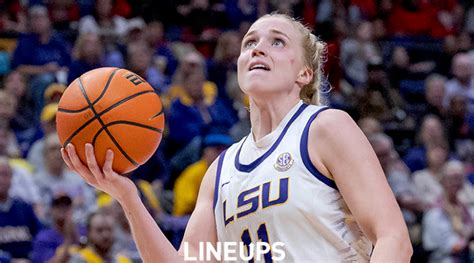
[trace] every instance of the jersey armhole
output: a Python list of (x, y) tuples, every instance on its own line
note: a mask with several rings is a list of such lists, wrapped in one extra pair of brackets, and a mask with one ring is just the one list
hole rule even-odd
[(213, 208), (215, 209), (217, 202), (218, 197), (219, 185), (222, 167), (224, 158), (226, 151), (225, 149), (219, 156), (218, 159), (218, 163), (216, 171), (216, 175), (214, 192), (213, 201)]
[(310, 118), (304, 128), (300, 143), (300, 152), (302, 159), (304, 165), (313, 176), (320, 181), (333, 189), (338, 190), (338, 189), (334, 181), (324, 175), (315, 167), (311, 161), (309, 156), (308, 145), (309, 130), (311, 125), (314, 120), (318, 115), (320, 113), (325, 110), (329, 109), (329, 107), (324, 107), (317, 110)]

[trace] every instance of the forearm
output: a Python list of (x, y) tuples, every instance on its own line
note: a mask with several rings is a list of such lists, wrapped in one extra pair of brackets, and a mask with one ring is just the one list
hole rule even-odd
[(375, 263), (382, 262), (409, 262), (413, 252), (411, 244), (409, 240), (400, 235), (398, 236), (394, 235), (377, 239), (370, 261)]
[(153, 217), (150, 214), (141, 201), (138, 196), (137, 197), (124, 201), (120, 202), (124, 210), (132, 231), (133, 236), (141, 256), (144, 262), (182, 262), (183, 260), (178, 254), (176, 250), (167, 239), (159, 228)]
[(25, 65), (22, 65), (17, 68), (17, 69), (20, 73), (28, 75), (33, 75), (37, 74), (46, 73), (47, 71), (44, 66)]

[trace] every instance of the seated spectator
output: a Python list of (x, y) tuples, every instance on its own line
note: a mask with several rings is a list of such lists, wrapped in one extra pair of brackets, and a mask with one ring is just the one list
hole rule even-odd
[(443, 168), (441, 182), (443, 189), (443, 195), (438, 206), (433, 208), (426, 213), (423, 220), (423, 242), (425, 249), (432, 251), (429, 262), (469, 262), (469, 243), (474, 236), (474, 218), (470, 215), (468, 206), (460, 199), (460, 193), (466, 180), (462, 163), (455, 161), (450, 161)]
[(467, 101), (467, 109), (469, 113), (474, 114), (474, 62), (471, 58), (467, 53), (459, 53), (453, 57), (452, 62), (452, 73), (455, 76), (446, 83), (446, 91), (444, 99), (444, 106), (447, 107), (450, 101), (453, 96), (458, 95), (465, 97)]
[(104, 39), (106, 45), (117, 42), (122, 42), (128, 29), (128, 25), (127, 20), (123, 17), (113, 14), (112, 10), (113, 6), (113, 0), (96, 0), (95, 3), (95, 7), (93, 15), (88, 15), (81, 18), (79, 22), (79, 27), (78, 29), (80, 34), (87, 33), (93, 33), (98, 35)]
[(449, 150), (446, 145), (436, 145), (428, 148), (426, 153), (427, 163), (427, 168), (417, 171), (413, 173), (413, 181), (418, 193), (420, 193), (424, 206), (429, 208), (434, 206), (437, 203), (443, 192), (441, 183), (440, 183), (442, 168), (448, 160), (449, 154)]
[(42, 166), (44, 169), (36, 171), (34, 176), (47, 210), (54, 196), (61, 194), (66, 194), (72, 198), (73, 202), (73, 221), (80, 226), (79, 227), (84, 225), (88, 214), (95, 208), (95, 191), (88, 185), (76, 174), (67, 169), (63, 161), (57, 161), (62, 159), (60, 151), (61, 147), (56, 133), (51, 133), (46, 138), (44, 144), (44, 163)]
[(73, 60), (69, 68), (68, 81), (66, 82), (70, 83), (77, 78), (83, 74), (93, 69), (103, 66), (104, 54), (104, 49), (103, 44), (99, 36), (95, 33), (84, 33), (79, 36), (76, 41), (73, 50)]
[(37, 233), (41, 230), (42, 226), (34, 212), (32, 206), (20, 199), (12, 198), (9, 195), (9, 191), (12, 183), (13, 171), (6, 156), (0, 156), (0, 240), (0, 251), (3, 251), (9, 254), (13, 260), (18, 259), (26, 260), (30, 258), (30, 253), (32, 249), (32, 242)]
[(124, 211), (120, 205), (116, 200), (112, 200), (108, 206), (103, 208), (103, 210), (108, 210), (108, 213), (113, 217), (116, 224), (114, 224), (114, 233), (116, 240), (113, 247), (113, 251), (122, 255), (126, 256), (134, 262), (142, 262), (140, 256), (138, 249), (133, 238), (130, 226), (125, 215)]
[(228, 31), (221, 34), (218, 39), (213, 58), (208, 64), (209, 80), (217, 84), (218, 90), (218, 96), (222, 98), (228, 99), (226, 91), (226, 83), (229, 75), (237, 72), (237, 59), (240, 54), (240, 37), (238, 33), (234, 31)]
[(374, 118), (370, 117), (366, 117), (359, 120), (357, 123), (360, 128), (363, 132), (368, 138), (373, 135), (384, 132), (382, 126), (380, 122)]
[(21, 152), (20, 147), (17, 140), (16, 135), (12, 129), (11, 130), (11, 126), (17, 107), (17, 102), (16, 98), (9, 93), (3, 90), (0, 90), (0, 125), (1, 131), (5, 133), (3, 138), (4, 138), (8, 141), (4, 142), (6, 149), (0, 149), (0, 151), (6, 151), (10, 157), (21, 157)]
[(382, 62), (381, 53), (379, 49), (374, 42), (373, 27), (372, 23), (368, 21), (364, 21), (359, 24), (356, 29), (353, 37), (345, 39), (341, 44), (341, 64), (343, 67), (345, 76), (348, 81), (353, 87), (358, 88), (363, 86), (367, 83), (368, 75), (367, 65), (372, 64), (379, 64)]
[(178, 216), (191, 215), (195, 207), (202, 179), (212, 162), (214, 162), (222, 151), (233, 143), (233, 141), (228, 135), (222, 134), (210, 134), (205, 137), (203, 141), (201, 159), (187, 167), (179, 176), (176, 180), (173, 191), (174, 193), (174, 202), (173, 215)]
[(425, 96), (426, 104), (424, 109), (420, 117), (423, 117), (430, 114), (434, 115), (440, 118), (440, 119), (444, 119), (445, 111), (443, 106), (443, 102), (445, 91), (446, 79), (444, 76), (437, 74), (430, 74), (425, 80)]
[(66, 195), (61, 195), (53, 198), (51, 205), (50, 204), (51, 210), (49, 212), (51, 223), (50, 227), (43, 229), (38, 233), (33, 242), (33, 248), (31, 258), (33, 262), (40, 263), (49, 262), (50, 259), (54, 257), (57, 248), (65, 244), (69, 245), (78, 244), (78, 235), (76, 227), (72, 220), (72, 201), (70, 197)]
[(413, 172), (423, 169), (427, 167), (426, 154), (427, 149), (431, 146), (440, 144), (442, 145), (447, 143), (447, 138), (445, 134), (445, 130), (439, 118), (433, 115), (426, 115), (421, 122), (419, 130), (416, 135), (416, 141), (417, 145), (407, 150), (407, 152), (403, 158), (404, 161), (409, 168)]
[(237, 78), (237, 72), (231, 74), (227, 77), (226, 88), (227, 95), (230, 99), (232, 103), (232, 107), (237, 114), (238, 119), (236, 123), (232, 127), (229, 131), (229, 135), (233, 138), (234, 141), (239, 141), (250, 133), (250, 122), (249, 101), (249, 97), (244, 93), (243, 93), (238, 84)]
[[(205, 71), (206, 71), (203, 57), (200, 53), (192, 49), (180, 57), (180, 61), (177, 70), (173, 76), (171, 85), (162, 98), (165, 108), (169, 108), (172, 102), (183, 94), (183, 85), (187, 77), (193, 73), (198, 72), (205, 75)], [(214, 90), (217, 94), (217, 88), (214, 82), (209, 81), (205, 81), (203, 89), (204, 88), (207, 90)]]
[(8, 159), (12, 169), (13, 173), (12, 183), (9, 193), (11, 197), (22, 199), (23, 201), (28, 203), (36, 208), (36, 212), (40, 212), (42, 207), (41, 206), (41, 198), (39, 194), (39, 190), (35, 184), (33, 180), (32, 173), (32, 168), (30, 164), (25, 160), (16, 156), (12, 156), (8, 151), (8, 146), (7, 148), (9, 134), (11, 134), (8, 128), (0, 124), (0, 156), (6, 156)]
[(428, 60), (424, 61), (415, 62), (404, 47), (400, 46), (396, 46), (393, 50), (392, 54), (391, 61), (388, 71), (390, 82), (393, 88), (397, 90), (401, 90), (403, 96), (408, 97), (411, 95), (418, 95), (423, 92), (421, 92), (423, 87), (420, 88), (420, 90), (404, 90), (402, 85), (403, 81), (411, 80), (412, 81), (421, 80), (425, 79), (427, 75), (435, 69), (436, 64), (432, 61)]
[(54, 32), (49, 19), (47, 9), (42, 6), (34, 6), (29, 9), (29, 24), (31, 28), (31, 33), (23, 34), (18, 40), (18, 44), (12, 58), (12, 68), (17, 69), (20, 73), (28, 75), (32, 77), (30, 83), (30, 91), (35, 104), (35, 111), (38, 117), (44, 104), (43, 99), (43, 93), (47, 86), (55, 80), (57, 73), (65, 71), (70, 62), (70, 56), (67, 50), (64, 40), (56, 34)]
[(358, 91), (359, 99), (359, 113), (362, 118), (367, 117), (372, 117), (386, 124), (405, 126), (409, 125), (407, 122), (408, 120), (406, 112), (403, 110), (405, 102), (400, 96), (397, 90), (393, 89), (390, 85), (388, 78), (381, 64), (372, 64), (367, 67), (368, 73), (367, 86), (362, 90)]
[(163, 91), (165, 91), (169, 81), (152, 63), (153, 53), (147, 43), (142, 41), (135, 42), (130, 42), (127, 47), (127, 68), (133, 72), (143, 77), (152, 87), (158, 94), (162, 94)]
[(44, 157), (44, 152), (45, 152), (44, 148), (46, 137), (53, 133), (56, 134), (56, 115), (58, 108), (58, 103), (50, 103), (43, 108), (41, 115), (41, 127), (44, 134), (42, 138), (38, 140), (32, 145), (27, 157), (28, 162), (32, 165), (35, 171), (43, 170), (45, 169), (44, 164), (45, 164)]
[(163, 24), (159, 21), (155, 20), (148, 23), (148, 24), (145, 30), (145, 37), (150, 47), (152, 47), (154, 53), (153, 57), (155, 62), (158, 66), (162, 73), (166, 75), (169, 78), (171, 78), (175, 72), (178, 64), (178, 62), (174, 54), (165, 38), (165, 34)]
[(26, 135), (20, 137), (29, 137), (25, 134), (35, 133), (37, 124), (37, 118), (34, 112), (34, 104), (32, 100), (31, 95), (28, 91), (26, 80), (23, 75), (16, 71), (12, 71), (5, 77), (4, 84), (4, 90), (15, 97), (17, 102), (18, 102), (16, 112), (10, 124), (13, 130), (14, 130), (18, 133), (22, 133)]
[(180, 97), (173, 101), (168, 114), (169, 135), (168, 140), (169, 146), (174, 145), (172, 149), (179, 150), (189, 143), (197, 136), (201, 136), (204, 131), (211, 127), (220, 127), (224, 130), (229, 130), (236, 121), (236, 116), (232, 109), (228, 108), (224, 102), (217, 96), (215, 86), (206, 85), (203, 72), (196, 72), (185, 77), (181, 92)]
[(378, 158), (386, 176), (389, 184), (396, 197), (399, 204), (402, 209), (403, 215), (409, 227), (417, 223), (417, 218), (424, 211), (425, 207), (421, 201), (422, 197), (413, 184), (409, 170), (402, 161), (393, 147), (393, 143), (390, 137), (382, 133), (372, 135), (368, 138)]
[(460, 95), (456, 95), (451, 98), (447, 111), (446, 116), (446, 126), (448, 133), (448, 137), (450, 144), (454, 149), (459, 143), (461, 141), (474, 138), (474, 113), (468, 112), (467, 107), (467, 98)]
[(113, 217), (102, 212), (98, 211), (99, 212), (94, 212), (88, 217), (87, 224), (87, 243), (85, 247), (73, 254), (68, 262), (71, 263), (86, 263), (109, 262), (132, 263), (131, 259), (121, 254), (117, 253), (113, 250), (113, 246), (116, 241), (116, 238), (114, 234), (114, 227), (115, 223)]

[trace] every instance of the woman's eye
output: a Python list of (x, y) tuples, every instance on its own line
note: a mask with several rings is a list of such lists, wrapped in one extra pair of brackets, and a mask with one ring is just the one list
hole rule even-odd
[(246, 48), (251, 48), (255, 47), (256, 43), (257, 42), (253, 40), (249, 40), (245, 42), (244, 47), (244, 48), (248, 49)]
[(283, 47), (285, 46), (285, 42), (283, 40), (279, 39), (275, 39), (272, 45), (278, 47)]

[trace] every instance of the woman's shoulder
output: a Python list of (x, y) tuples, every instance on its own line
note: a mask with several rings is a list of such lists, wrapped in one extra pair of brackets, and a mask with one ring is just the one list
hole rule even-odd
[(344, 127), (347, 126), (351, 126), (355, 124), (355, 123), (351, 116), (347, 112), (337, 109), (329, 108), (322, 111), (321, 110), (323, 109), (315, 109), (320, 111), (321, 111), (318, 115), (315, 120), (312, 124), (312, 129), (325, 130)]

